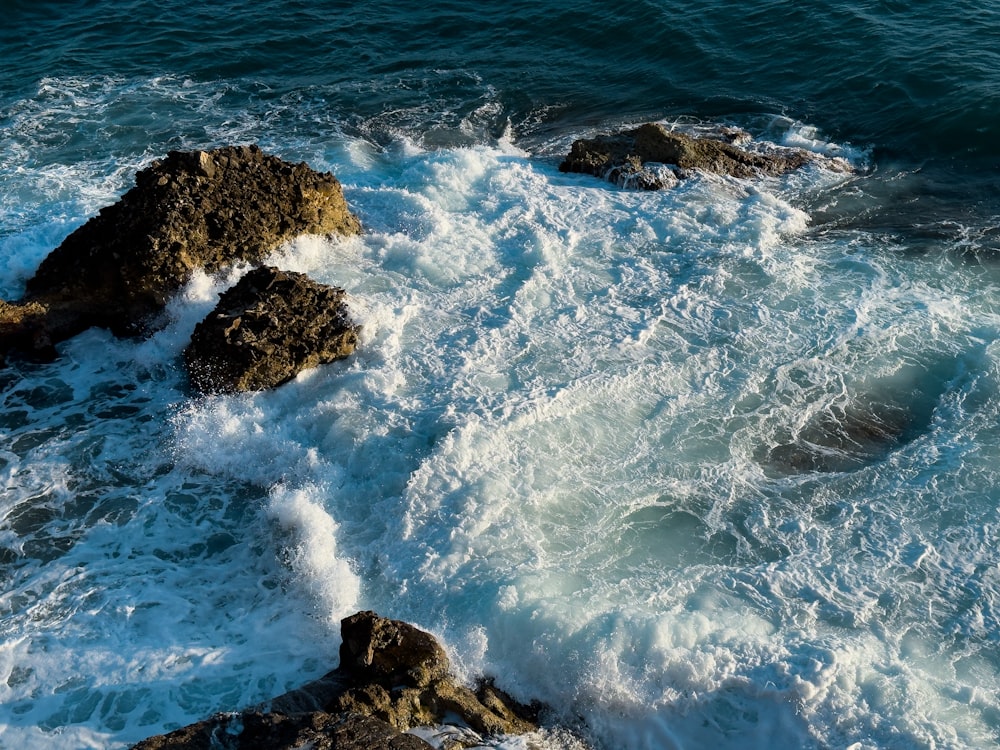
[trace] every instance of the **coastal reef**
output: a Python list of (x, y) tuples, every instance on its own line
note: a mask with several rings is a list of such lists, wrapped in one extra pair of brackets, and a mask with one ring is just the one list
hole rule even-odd
[(646, 123), (637, 128), (575, 141), (559, 168), (563, 172), (590, 174), (624, 187), (648, 190), (668, 188), (699, 171), (744, 178), (779, 175), (798, 168), (816, 159), (815, 155), (801, 149), (773, 147), (767, 151), (752, 151), (735, 145), (749, 142), (750, 136), (741, 130), (721, 129), (716, 137), (698, 137), (671, 130), (659, 123)]
[(153, 736), (135, 745), (133, 750), (247, 750), (251, 748), (287, 749), (309, 747), (318, 750), (369, 750), (383, 747), (392, 750), (416, 750), (433, 747), (417, 735), (405, 733), (413, 728), (458, 723), (471, 728), (450, 737), (443, 746), (452, 750), (481, 744), (483, 736), (524, 734), (537, 729), (538, 705), (521, 705), (486, 681), (473, 690), (458, 683), (449, 670), (449, 661), (441, 645), (430, 634), (404, 622), (382, 617), (364, 610), (341, 620), (340, 665), (324, 677), (257, 707), (240, 712), (221, 714), (164, 735)]
[(166, 303), (198, 268), (212, 274), (238, 262), (257, 264), (280, 245), (302, 234), (359, 234), (360, 222), (348, 209), (339, 181), (331, 174), (317, 172), (303, 163), (293, 164), (262, 152), (256, 145), (225, 147), (209, 151), (173, 152), (137, 173), (135, 186), (72, 233), (44, 259), (34, 276), (27, 281), (24, 300), (0, 303), (0, 357), (13, 350), (37, 359), (53, 359), (55, 344), (93, 326), (107, 328), (120, 337), (152, 331)]

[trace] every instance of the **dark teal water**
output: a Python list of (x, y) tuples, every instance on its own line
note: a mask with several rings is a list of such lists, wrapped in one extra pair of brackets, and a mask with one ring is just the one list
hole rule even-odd
[[(763, 2), (750, 5), (734, 2), (541, 3), (516, 1), (473, 8), (464, 3), (429, 2), (414, 11), (383, 3), (303, 3), (7, 2), (0, 39), (5, 61), (0, 86), (6, 100), (29, 94), (43, 77), (117, 74), (132, 77), (175, 75), (220, 82), (247, 81), (268, 87), (263, 98), (278, 98), (291, 92), (322, 96), (347, 116), (367, 117), (393, 107), (423, 105), (429, 93), (411, 85), (437, 71), (453, 71), (458, 79), (437, 94), (470, 95), (461, 76), (475, 76), (499, 91), (506, 115), (516, 124), (535, 119), (539, 110), (553, 110), (544, 120), (553, 125), (628, 115), (713, 117), (746, 113), (779, 113), (820, 126), (835, 139), (874, 147), (915, 163), (931, 162), (973, 172), (996, 170), (1000, 156), (996, 127), (1000, 96), (1000, 11), (992, 2)], [(392, 96), (364, 91), (367, 84), (397, 81), (401, 86)]]

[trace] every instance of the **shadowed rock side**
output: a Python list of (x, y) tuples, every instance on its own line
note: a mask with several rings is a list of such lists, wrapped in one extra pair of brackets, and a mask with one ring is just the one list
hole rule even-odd
[(54, 344), (52, 340), (51, 326), (48, 322), (49, 311), (46, 305), (36, 302), (11, 303), (0, 299), (0, 365), (7, 351), (15, 349), (28, 354), (33, 358), (44, 361), (53, 359), (56, 355)]
[[(415, 750), (432, 746), (405, 730), (459, 720), (485, 735), (523, 734), (537, 729), (536, 710), (521, 705), (486, 683), (476, 692), (457, 684), (449, 673), (448, 658), (434, 637), (406, 623), (382, 618), (372, 612), (360, 612), (342, 620), (341, 663), (337, 670), (310, 684), (248, 711), (221, 715), (138, 743), (133, 750), (247, 750), (259, 748), (278, 750), (307, 747), (317, 750), (371, 750), (376, 748)], [(453, 747), (470, 747), (482, 739), (469, 734), (465, 740), (453, 739)]]
[(0, 356), (14, 348), (41, 358), (52, 357), (52, 345), (92, 326), (106, 327), (118, 335), (141, 334), (196, 268), (212, 273), (238, 261), (258, 263), (279, 245), (301, 234), (357, 234), (361, 224), (348, 210), (339, 182), (331, 174), (316, 172), (303, 163), (293, 164), (263, 153), (257, 146), (223, 147), (212, 151), (173, 152), (136, 174), (136, 185), (116, 203), (101, 210), (44, 259), (34, 277), (27, 282), (25, 299), (0, 308)]
[(342, 289), (322, 285), (299, 273), (285, 272), (272, 267), (260, 267), (246, 274), (237, 284), (222, 295), (216, 307), (195, 329), (184, 356), (192, 388), (203, 393), (228, 393), (272, 388), (293, 378), (303, 370), (346, 357), (354, 351), (360, 328), (351, 321)]
[[(798, 149), (780, 149), (771, 154), (747, 151), (721, 139), (696, 137), (668, 130), (660, 124), (648, 123), (633, 130), (574, 141), (570, 152), (560, 166), (560, 171), (590, 174), (626, 187), (653, 190), (669, 187), (695, 170), (745, 178), (782, 174), (802, 166), (815, 158), (811, 153)], [(723, 131), (722, 135), (735, 141), (749, 139), (740, 131)]]

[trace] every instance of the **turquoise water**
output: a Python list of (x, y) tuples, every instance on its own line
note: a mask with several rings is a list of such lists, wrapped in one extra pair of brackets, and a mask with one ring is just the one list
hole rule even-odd
[[(52, 365), (13, 364), (0, 372), (0, 747), (118, 747), (219, 711), (250, 705), (320, 675), (336, 664), (340, 618), (363, 607), (416, 622), (441, 637), (461, 675), (491, 674), (519, 698), (541, 698), (594, 748), (992, 748), (1000, 737), (997, 418), (1000, 413), (1000, 147), (1000, 7), (992, 3), (702, 3), (430, 5), (415, 9), (294, 3), (9, 3), (0, 33), (0, 295), (14, 299), (49, 249), (131, 185), (136, 170), (168, 150), (250, 142), (337, 175), (367, 231), (357, 239), (302, 238), (276, 252), (272, 262), (345, 288), (364, 335), (354, 358), (306, 373), (272, 393), (193, 399), (179, 357), (194, 325), (244, 269), (194, 280), (171, 305), (169, 325), (147, 341), (119, 341), (93, 330), (65, 343)], [(750, 182), (703, 176), (660, 194), (631, 193), (556, 168), (574, 138), (648, 119), (693, 132), (723, 124), (745, 127), (758, 141), (798, 146), (849, 161), (854, 174), (813, 167), (782, 178)], [(553, 732), (537, 739), (547, 749), (573, 746)]]

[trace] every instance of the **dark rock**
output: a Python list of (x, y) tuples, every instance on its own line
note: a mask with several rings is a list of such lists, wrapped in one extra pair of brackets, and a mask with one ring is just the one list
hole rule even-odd
[(801, 149), (782, 149), (769, 153), (747, 151), (732, 144), (738, 142), (745, 143), (747, 139), (742, 131), (726, 130), (719, 138), (695, 137), (669, 130), (660, 124), (647, 123), (634, 130), (575, 141), (567, 157), (560, 165), (560, 171), (591, 174), (616, 183), (620, 186), (651, 190), (669, 187), (694, 171), (703, 171), (743, 178), (781, 174), (802, 166), (815, 158)]
[(839, 407), (833, 407), (809, 422), (795, 439), (775, 446), (768, 452), (767, 463), (791, 472), (834, 472), (855, 470), (883, 459), (893, 450), (912, 438), (914, 417), (903, 405), (867, 403), (859, 401)]
[[(44, 259), (33, 278), (28, 281), (26, 299), (0, 312), (0, 354), (15, 349), (37, 350), (35, 342), (46, 338), (54, 344), (92, 326), (106, 327), (118, 335), (141, 334), (196, 268), (212, 273), (241, 260), (255, 265), (281, 244), (303, 233), (354, 234), (360, 231), (359, 221), (349, 212), (339, 183), (331, 174), (316, 172), (303, 163), (293, 164), (263, 153), (256, 145), (190, 152), (173, 152), (136, 174), (136, 185), (116, 203), (101, 210)], [(27, 334), (14, 325), (18, 307), (32, 306)]]
[(441, 723), (446, 716), (456, 716), (477, 732), (491, 736), (526, 733), (536, 728), (534, 716), (536, 710), (526, 706), (514, 706), (514, 700), (494, 687), (481, 686), (476, 692), (457, 684), (450, 677), (435, 680), (423, 687), (399, 686), (391, 690), (378, 683), (370, 683), (358, 688), (352, 688), (337, 696), (327, 709), (336, 713), (351, 711), (374, 716), (401, 730)]
[(290, 714), (249, 712), (219, 715), (210, 719), (172, 732), (147, 739), (134, 746), (134, 750), (276, 750), (308, 747), (312, 750), (426, 750), (432, 746), (414, 735), (404, 734), (377, 718), (351, 713), (336, 715), (320, 712)]
[(476, 692), (456, 683), (448, 673), (448, 660), (442, 648), (432, 636), (404, 622), (383, 618), (370, 611), (358, 613), (342, 621), (341, 671), (351, 675), (355, 684), (336, 697), (326, 708), (332, 712), (353, 711), (375, 716), (401, 730), (442, 722), (442, 717), (449, 714), (457, 716), (476, 731), (489, 735), (521, 734), (537, 728), (537, 708), (520, 705), (489, 683), (482, 683)]
[(12, 303), (0, 300), (0, 364), (2, 364), (4, 355), (13, 348), (35, 361), (52, 361), (56, 356), (56, 351), (52, 341), (51, 328), (47, 321), (49, 311), (46, 306), (36, 302)]
[[(360, 749), (418, 750), (430, 745), (405, 730), (457, 722), (485, 735), (523, 734), (537, 729), (538, 707), (519, 704), (486, 680), (474, 691), (456, 683), (448, 671), (448, 658), (439, 643), (429, 634), (405, 622), (383, 618), (372, 612), (361, 612), (342, 620), (341, 665), (328, 675), (260, 706), (238, 713), (221, 715), (139, 743), (134, 750), (245, 750), (260, 748), (279, 750), (307, 747), (323, 750)], [(480, 744), (480, 737), (469, 731), (450, 741), (449, 747), (459, 748)]]
[(201, 393), (234, 392), (272, 388), (291, 379), (303, 370), (346, 357), (354, 351), (360, 328), (352, 322), (345, 304), (344, 290), (320, 284), (299, 273), (281, 271), (272, 267), (261, 267), (246, 274), (237, 284), (222, 295), (216, 307), (195, 329), (184, 356), (192, 387)]
[(901, 367), (895, 374), (852, 386), (848, 393), (825, 406), (794, 432), (786, 431), (776, 436), (772, 446), (758, 449), (756, 457), (765, 465), (782, 473), (854, 471), (886, 459), (891, 453), (926, 433), (931, 427), (935, 408), (961, 366), (949, 358), (935, 358), (926, 364), (911, 364)]
[(404, 684), (420, 687), (428, 685), (432, 680), (447, 675), (449, 662), (443, 649), (431, 635), (407, 623), (383, 618), (370, 611), (363, 611), (344, 619), (341, 624), (342, 642), (340, 650), (340, 669), (348, 672), (358, 681), (383, 683), (391, 687)]

